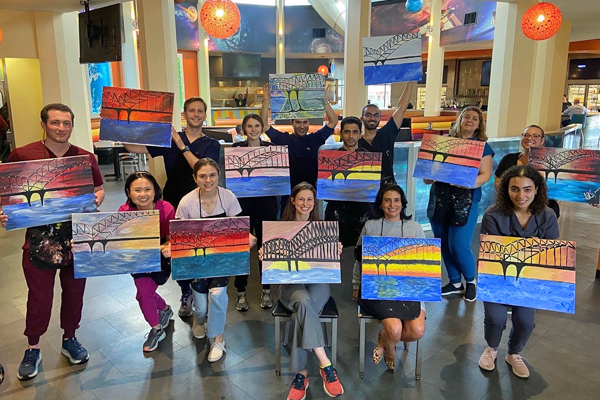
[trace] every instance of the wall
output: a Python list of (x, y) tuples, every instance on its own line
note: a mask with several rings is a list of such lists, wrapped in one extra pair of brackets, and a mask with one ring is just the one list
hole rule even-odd
[(3, 33), (3, 37), (0, 43), (0, 58), (25, 58), (38, 59), (38, 53), (34, 13), (30, 12), (4, 10), (0, 10), (0, 27)]
[(199, 97), (198, 66), (198, 60), (196, 51), (178, 50), (178, 54), (182, 54), (183, 58), (183, 69), (185, 89), (185, 95), (186, 99), (192, 97)]

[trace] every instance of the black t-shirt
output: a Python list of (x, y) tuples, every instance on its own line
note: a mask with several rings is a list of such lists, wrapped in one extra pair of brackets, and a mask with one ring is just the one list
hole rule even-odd
[(241, 99), (235, 98), (234, 100), (236, 104), (237, 107), (245, 107), (247, 103), (247, 99), (245, 98)]
[(520, 156), (520, 153), (509, 153), (503, 157), (499, 163), (497, 168), (495, 172), (495, 177), (500, 178), (504, 172), (513, 166), (517, 165), (518, 164), (518, 160)]
[[(358, 145), (368, 151), (382, 153), (382, 180), (391, 180), (395, 182), (393, 167), (394, 157), (394, 146), (399, 130), (395, 123), (394, 119), (391, 117), (387, 124), (378, 131), (371, 144), (363, 138), (360, 139)], [(410, 141), (410, 133), (408, 137), (402, 139), (402, 141)]]

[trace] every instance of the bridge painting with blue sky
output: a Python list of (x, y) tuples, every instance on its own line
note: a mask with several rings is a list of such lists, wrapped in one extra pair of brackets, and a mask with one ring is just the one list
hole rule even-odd
[(562, 240), (481, 235), (480, 240), (478, 263), (478, 299), (489, 302), (568, 313), (575, 313), (576, 266), (576, 242)]
[(262, 284), (294, 284), (341, 283), (339, 243), (339, 229), (337, 221), (314, 221), (310, 222), (296, 221), (263, 221), (263, 241)]
[(170, 147), (174, 98), (174, 93), (111, 87), (103, 87), (100, 128), (100, 140), (106, 140), (119, 142), (164, 147)]
[(422, 77), (421, 33), (407, 33), (388, 36), (366, 37), (362, 39), (363, 53), (364, 75), (365, 85), (371, 85), (398, 82), (420, 81)]
[(71, 220), (71, 213), (91, 212), (96, 210), (93, 181), (89, 156), (69, 157), (0, 164), (0, 198), (4, 213), (9, 217), (6, 228), (8, 230), (27, 228)]
[(224, 149), (226, 186), (230, 190), (239, 198), (287, 195), (290, 195), (289, 161), (287, 146), (263, 146), (259, 147), (237, 147)]
[(324, 76), (319, 73), (296, 73), (292, 74), (269, 74), (271, 118), (275, 120), (290, 119), (300, 119), (323, 118), (325, 110), (325, 83)]
[(361, 298), (371, 300), (422, 301), (434, 302), (441, 301), (441, 239), (384, 237), (363, 236), (362, 259)]
[(161, 271), (161, 266), (159, 222), (159, 212), (155, 210), (148, 211), (112, 212), (73, 214), (72, 222), (74, 270), (75, 278), (83, 278), (123, 274), (156, 272)]
[(414, 171), (413, 177), (438, 181), (465, 187), (474, 188), (476, 181), (485, 145), (485, 142), (481, 141), (464, 139), (436, 135), (426, 134), (423, 138)]
[(381, 173), (381, 153), (340, 151), (336, 150), (320, 150), (318, 156), (318, 171), (317, 190), (319, 199), (361, 202), (374, 202), (380, 185)]
[(543, 148), (531, 148), (529, 158), (530, 165), (540, 171), (545, 176), (548, 189), (548, 197), (557, 200), (595, 204), (600, 204), (600, 151), (596, 150), (555, 148), (545, 147)]
[(241, 275), (248, 275), (250, 271), (249, 254), (249, 217), (231, 217), (223, 218), (188, 220), (170, 220), (170, 232), (172, 263), (172, 279), (177, 280), (223, 277)]

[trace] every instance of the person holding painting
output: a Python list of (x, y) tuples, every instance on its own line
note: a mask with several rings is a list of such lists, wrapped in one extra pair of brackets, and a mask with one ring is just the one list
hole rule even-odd
[[(476, 267), (471, 245), (478, 218), (478, 207), (482, 197), (481, 187), (490, 180), (492, 172), (494, 151), (486, 142), (484, 149), (474, 189), (428, 180), (423, 180), (427, 184), (432, 184), (428, 208), (428, 215), (434, 236), (441, 239), (442, 246), (441, 251), (450, 282), (442, 287), (442, 296), (457, 294), (464, 294), (463, 298), (468, 302), (476, 301), (476, 283), (475, 279)], [(487, 142), (486, 126), (482, 111), (478, 107), (470, 106), (463, 109), (450, 131), (450, 136), (460, 138)], [(464, 277), (466, 288), (460, 280)]]
[[(291, 352), (290, 369), (297, 372), (287, 397), (288, 400), (302, 400), (306, 398), (306, 390), (309, 385), (308, 378), (308, 352), (312, 350), (319, 362), (320, 367), (319, 371), (323, 381), (323, 387), (328, 397), (336, 397), (343, 394), (344, 390), (338, 378), (337, 373), (324, 349), (325, 341), (321, 324), (319, 320), (320, 313), (330, 298), (330, 289), (329, 284), (288, 284), (280, 286), (279, 298), (282, 304), (292, 312), (295, 320)], [(316, 200), (316, 190), (310, 183), (302, 182), (294, 187), (291, 192), (290, 199), (281, 217), (282, 221), (319, 221)], [(262, 261), (262, 247), (259, 251), (259, 257)]]
[[(250, 216), (250, 231), (255, 234), (259, 247), (262, 243), (262, 221), (273, 221), (277, 220), (277, 198), (274, 196), (265, 196), (263, 197), (254, 197), (240, 198), (239, 202), (242, 210), (241, 215)], [(245, 116), (242, 122), (242, 128), (246, 137), (245, 141), (234, 143), (232, 147), (262, 147), (271, 146), (272, 143), (262, 140), (260, 137), (264, 130), (264, 124), (262, 118), (258, 115), (254, 114), (250, 114)], [(236, 309), (239, 311), (247, 311), (249, 307), (246, 296), (246, 289), (248, 282), (248, 275), (236, 276), (234, 282), (237, 292)], [(268, 309), (272, 307), (273, 303), (270, 289), (270, 285), (263, 284), (260, 307), (264, 309)], [(260, 276), (262, 276), (262, 262), (259, 260), (258, 264)]]
[(353, 287), (353, 300), (359, 304), (366, 314), (382, 321), (383, 327), (379, 334), (377, 344), (373, 351), (373, 362), (378, 365), (383, 358), (387, 367), (391, 370), (395, 369), (397, 343), (401, 341), (409, 342), (419, 340), (425, 333), (425, 311), (421, 302), (407, 302), (384, 300), (362, 300), (361, 295), (362, 267), (362, 236), (406, 237), (425, 238), (425, 235), (419, 223), (412, 221), (412, 216), (406, 215), (407, 200), (402, 188), (394, 183), (383, 183), (379, 191), (375, 201), (375, 219), (367, 221), (357, 242), (355, 252), (356, 260), (354, 266), (352, 283)]
[[(556, 216), (553, 210), (547, 207), (547, 188), (545, 180), (537, 170), (527, 165), (518, 165), (510, 168), (503, 174), (498, 187), (495, 204), (486, 210), (483, 216), (481, 230), (482, 234), (528, 238), (555, 239), (559, 238), (559, 230)], [(512, 327), (508, 344), (508, 353), (504, 359), (511, 367), (514, 374), (521, 378), (529, 378), (529, 371), (520, 354), (524, 348), (534, 329), (535, 309), (518, 306), (512, 306)], [(506, 327), (508, 305), (484, 302), (485, 315), (484, 320), (484, 335), (488, 346), (484, 351), (479, 360), (479, 366), (483, 369), (489, 371), (494, 370), (498, 347), (503, 333)]]
[[(186, 100), (183, 105), (187, 126), (186, 130), (182, 132), (177, 132), (172, 128), (172, 139), (170, 148), (147, 146), (143, 145), (123, 144), (128, 152), (142, 154), (149, 153), (153, 158), (161, 155), (164, 159), (167, 181), (163, 189), (164, 200), (169, 202), (176, 210), (181, 199), (196, 187), (196, 183), (193, 177), (193, 169), (198, 160), (205, 157), (211, 158), (218, 163), (220, 155), (220, 145), (218, 141), (205, 135), (201, 130), (206, 119), (207, 104), (201, 97), (191, 97)], [(181, 288), (181, 305), (178, 313), (180, 317), (189, 317), (192, 313), (191, 308), (193, 299), (189, 280), (177, 281)]]

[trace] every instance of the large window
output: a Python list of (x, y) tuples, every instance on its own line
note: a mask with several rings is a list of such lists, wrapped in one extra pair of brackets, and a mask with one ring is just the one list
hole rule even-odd
[(391, 84), (384, 84), (380, 85), (368, 85), (368, 99), (371, 104), (374, 104), (381, 108), (388, 108), (391, 104)]

